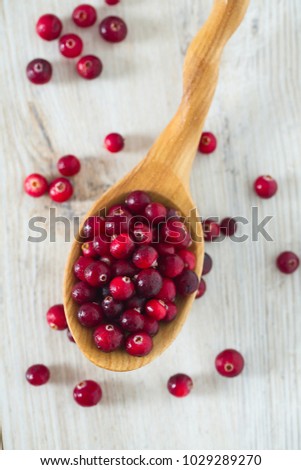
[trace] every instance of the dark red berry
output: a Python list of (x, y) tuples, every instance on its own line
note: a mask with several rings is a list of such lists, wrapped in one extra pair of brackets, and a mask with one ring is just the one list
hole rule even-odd
[(203, 221), (203, 226), (204, 238), (206, 242), (211, 241), (219, 237), (220, 235), (220, 226), (215, 220), (211, 219), (207, 219)]
[(121, 1), (119, 0), (105, 0), (105, 3), (107, 3), (107, 5), (112, 6), (117, 4)]
[(187, 269), (184, 269), (182, 273), (174, 279), (175, 282), (177, 293), (183, 296), (186, 296), (191, 294), (197, 290), (199, 285), (199, 281), (197, 276), (195, 272)]
[(117, 349), (122, 345), (124, 336), (121, 329), (117, 325), (109, 324), (103, 324), (96, 328), (93, 335), (96, 346), (103, 352), (111, 352)]
[(68, 200), (72, 197), (73, 193), (73, 187), (70, 181), (67, 179), (63, 177), (59, 177), (51, 182), (49, 188), (49, 194), (52, 200), (58, 203), (60, 203), (64, 202)]
[(222, 375), (226, 377), (234, 377), (240, 374), (244, 367), (244, 360), (242, 355), (237, 351), (233, 349), (228, 349), (223, 351), (216, 357), (215, 362), (215, 366), (217, 371)]
[(106, 235), (111, 236), (116, 235), (120, 235), (121, 233), (128, 234), (129, 230), (130, 222), (130, 218), (126, 216), (122, 215), (110, 215), (112, 216), (107, 216), (105, 222), (105, 231)]
[(150, 244), (153, 240), (153, 234), (151, 228), (144, 224), (140, 222), (136, 222), (133, 227), (132, 231), (133, 237), (136, 243), (140, 245), (145, 245)]
[(126, 300), (133, 296), (135, 292), (135, 287), (133, 283), (129, 277), (123, 276), (124, 277), (118, 276), (120, 277), (115, 277), (110, 283), (110, 292), (112, 296), (115, 300), (122, 301)]
[[(97, 216), (91, 216), (86, 219), (86, 220), (83, 226), (83, 231), (82, 229), (83, 236), (85, 239), (92, 240), (93, 238), (102, 234), (104, 234), (105, 228), (105, 220), (103, 217)], [(105, 238), (104, 241), (109, 241), (109, 240)]]
[(99, 32), (103, 39), (109, 42), (115, 43), (123, 41), (127, 35), (127, 27), (125, 22), (120, 18), (116, 16), (109, 16), (102, 20), (99, 26)]
[(57, 168), (60, 173), (64, 176), (73, 176), (78, 173), (79, 173), (81, 166), (79, 159), (75, 156), (71, 155), (67, 155), (60, 158), (57, 163)]
[(47, 60), (39, 58), (31, 61), (27, 66), (26, 70), (27, 78), (33, 83), (39, 85), (45, 84), (50, 81), (50, 80), (52, 76), (52, 66)]
[(97, 78), (101, 74), (103, 67), (101, 60), (97, 57), (93, 55), (88, 55), (81, 57), (78, 61), (76, 67), (78, 73), (81, 77), (85, 79), (90, 80)]
[(300, 262), (298, 257), (295, 253), (288, 251), (284, 252), (282, 252), (277, 258), (276, 263), (278, 268), (282, 273), (287, 274), (291, 274), (297, 270)]
[(185, 226), (182, 221), (175, 219), (169, 219), (162, 227), (160, 232), (161, 236), (161, 242), (171, 244), (177, 249), (181, 248), (185, 248), (191, 244), (191, 237)]
[(128, 210), (124, 204), (117, 204), (112, 206), (111, 207), (108, 211), (108, 216), (124, 216), (131, 219), (132, 215)]
[(196, 265), (196, 258), (194, 254), (190, 251), (186, 249), (182, 249), (177, 252), (177, 255), (181, 257), (184, 263), (184, 267), (190, 269), (190, 270), (194, 270)]
[(112, 276), (113, 277), (123, 276), (132, 277), (137, 274), (138, 270), (135, 265), (131, 262), (127, 260), (121, 260), (114, 261), (111, 268)]
[(94, 261), (93, 263), (88, 266), (85, 270), (84, 274), (86, 282), (90, 285), (94, 287), (99, 287), (104, 284), (107, 284), (110, 280), (111, 276), (111, 272), (110, 268), (106, 263), (99, 261)]
[(153, 203), (148, 204), (145, 209), (145, 215), (148, 220), (152, 223), (157, 224), (163, 221), (165, 221), (167, 213), (167, 208), (166, 210), (165, 206), (160, 203), (155, 202), (151, 202)]
[(193, 384), (192, 380), (189, 376), (185, 374), (179, 373), (169, 378), (167, 385), (168, 390), (173, 396), (178, 397), (184, 397), (188, 395), (191, 391)]
[(161, 242), (159, 243), (154, 243), (154, 245), (153, 245), (160, 255), (164, 255), (175, 254), (175, 246), (165, 243)]
[(154, 266), (157, 265), (158, 254), (156, 250), (152, 247), (147, 245), (143, 245), (145, 246), (140, 246), (134, 253), (132, 259), (133, 262), (136, 267), (142, 269), (146, 269)]
[(128, 234), (124, 233), (123, 234), (117, 235), (111, 243), (110, 247), (110, 251), (111, 255), (118, 259), (124, 259), (129, 257), (134, 249), (134, 243), (130, 236)]
[(122, 302), (119, 302), (113, 299), (113, 297), (109, 295), (107, 295), (103, 300), (101, 304), (103, 312), (109, 320), (112, 320), (120, 316), (124, 309), (124, 306)]
[(151, 336), (155, 336), (158, 333), (159, 329), (159, 322), (154, 318), (147, 316), (149, 315), (144, 315), (144, 324), (143, 331), (147, 333)]
[(167, 219), (174, 219), (181, 220), (181, 212), (176, 209), (172, 208), (168, 208), (167, 213)]
[(207, 154), (213, 153), (217, 146), (217, 140), (213, 133), (207, 132), (203, 132), (201, 136), (200, 142), (198, 148), (200, 153)]
[(148, 298), (154, 298), (159, 292), (163, 284), (162, 277), (159, 272), (152, 268), (148, 268), (150, 269), (143, 270), (139, 272), (135, 280), (136, 287), (137, 293), (140, 297)]
[(197, 293), (195, 299), (196, 297), (196, 299), (201, 297), (205, 294), (206, 290), (206, 284), (203, 278), (201, 278), (198, 288)]
[(110, 254), (110, 238), (104, 235), (98, 235), (100, 236), (96, 236), (93, 241), (93, 246), (96, 253), (100, 256), (105, 256)]
[(125, 204), (128, 210), (133, 213), (143, 215), (145, 209), (147, 205), (151, 203), (151, 200), (148, 194), (143, 191), (137, 190), (138, 191), (134, 191), (128, 195), (125, 201)]
[(74, 388), (73, 393), (74, 400), (81, 406), (85, 407), (89, 407), (97, 405), (100, 401), (102, 397), (102, 390), (99, 384), (94, 381), (90, 380), (85, 380), (81, 382)]
[(143, 331), (140, 331), (142, 332), (132, 334), (126, 338), (126, 344), (125, 348), (127, 353), (131, 355), (140, 357), (145, 356), (151, 352), (153, 346), (153, 342), (151, 336), (147, 333)]
[(41, 16), (38, 21), (36, 25), (36, 31), (39, 36), (43, 39), (49, 41), (57, 39), (60, 35), (63, 27), (62, 23), (58, 17), (52, 14), (46, 14), (42, 16)]
[(211, 271), (212, 267), (213, 264), (212, 259), (206, 252), (204, 255), (203, 269), (202, 274), (202, 275), (206, 275), (207, 274)]
[(105, 138), (104, 144), (106, 149), (112, 153), (116, 153), (120, 151), (124, 148), (124, 138), (118, 133), (109, 133)]
[(129, 309), (125, 311), (124, 311), (121, 316), (119, 320), (119, 323), (124, 330), (128, 332), (136, 332), (144, 329), (144, 317), (139, 310), (140, 309)]
[(59, 41), (59, 49), (62, 55), (67, 58), (73, 58), (77, 57), (82, 53), (83, 47), (83, 43), (81, 39), (78, 35), (71, 33), (70, 34), (66, 34), (61, 37)]
[(45, 194), (48, 190), (48, 183), (45, 177), (39, 174), (35, 173), (28, 176), (26, 178), (24, 182), (24, 189), (26, 193), (32, 197), (39, 197)]
[(254, 185), (254, 189), (258, 196), (262, 198), (269, 198), (273, 196), (277, 191), (278, 187), (276, 180), (271, 177), (272, 176), (266, 175), (262, 175), (264, 176), (260, 176), (255, 180)]
[(155, 295), (156, 299), (160, 299), (164, 301), (164, 302), (169, 301), (174, 301), (174, 300), (176, 296), (176, 288), (174, 283), (172, 279), (167, 278), (163, 278), (162, 281), (162, 287), (156, 296)]
[(81, 245), (82, 254), (86, 257), (91, 258), (91, 257), (93, 258), (97, 257), (97, 254), (94, 248), (94, 244), (93, 241), (87, 241)]
[(165, 318), (167, 311), (167, 307), (165, 303), (161, 300), (156, 299), (152, 299), (147, 302), (145, 307), (145, 311), (147, 315), (159, 321)]
[(94, 260), (92, 257), (84, 256), (80, 256), (75, 263), (73, 267), (74, 273), (76, 277), (82, 281), (85, 281), (85, 277), (84, 274), (85, 270), (90, 264), (94, 262)]
[[(101, 257), (100, 257), (99, 261), (101, 261), (111, 267), (116, 261), (111, 255), (106, 255)], [(112, 274), (112, 269), (111, 272)]]
[(90, 5), (86, 4), (82, 4), (75, 8), (72, 15), (72, 18), (75, 24), (80, 27), (85, 28), (94, 25), (97, 19), (97, 13), (94, 7)]
[(96, 303), (90, 303), (92, 302), (81, 305), (80, 307), (77, 314), (78, 319), (81, 324), (82, 325), (89, 328), (91, 327), (95, 327), (101, 323), (104, 319), (104, 316), (101, 307)]
[(73, 300), (80, 305), (89, 302), (94, 301), (97, 295), (97, 290), (93, 287), (84, 282), (80, 281), (73, 286), (71, 295), (72, 295)]
[(164, 317), (164, 321), (167, 322), (171, 322), (176, 317), (178, 310), (176, 304), (172, 302), (168, 301), (166, 301), (166, 305), (167, 309), (166, 316)]
[(65, 314), (64, 307), (62, 304), (58, 304), (49, 308), (46, 315), (47, 322), (50, 327), (55, 330), (63, 330), (67, 328), (67, 322)]
[(134, 296), (132, 297), (126, 301), (126, 307), (127, 309), (131, 309), (138, 308), (142, 310), (144, 308), (146, 301), (146, 299), (136, 296)]
[(184, 263), (181, 257), (176, 254), (174, 255), (168, 255), (160, 258), (158, 264), (158, 268), (161, 274), (165, 277), (173, 278), (179, 275), (180, 275), (184, 268)]
[(70, 342), (76, 343), (75, 342), (75, 341), (70, 330), (68, 328), (67, 330), (67, 336)]
[(50, 373), (49, 368), (42, 364), (36, 364), (29, 367), (26, 372), (26, 379), (31, 385), (38, 386), (43, 385), (48, 382), (48, 381), (50, 377)]
[(233, 236), (236, 231), (237, 227), (236, 219), (228, 217), (222, 220), (220, 226), (220, 230), (224, 235), (229, 236)]

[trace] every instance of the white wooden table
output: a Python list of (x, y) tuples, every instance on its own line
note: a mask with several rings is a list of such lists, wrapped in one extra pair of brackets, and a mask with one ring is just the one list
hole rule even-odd
[[(50, 305), (62, 302), (61, 289), (64, 265), (69, 246), (64, 240), (63, 227), (57, 224), (56, 242), (28, 243), (28, 220), (37, 215), (49, 218), (50, 200), (46, 197), (34, 201), (21, 190), (24, 177), (31, 172), (40, 172), (50, 177), (56, 176), (56, 161), (62, 154), (73, 153), (82, 158), (82, 172), (74, 178), (75, 196), (71, 202), (57, 207), (57, 216), (83, 215), (97, 196), (139, 161), (176, 109), (181, 94), (181, 68), (188, 43), (207, 17), (211, 4), (210, 0), (123, 0), (117, 8), (105, 7), (102, 0), (89, 2), (98, 7), (100, 17), (115, 13), (125, 18), (129, 28), (128, 40), (118, 45), (105, 44), (98, 36), (97, 28), (82, 32), (86, 51), (100, 56), (104, 64), (103, 76), (89, 83), (76, 76), (72, 63), (60, 57), (56, 42), (47, 43), (35, 36), (35, 20), (44, 12), (54, 12), (64, 19), (65, 31), (75, 31), (69, 18), (72, 10), (79, 2), (75, 0), (20, 1), (2, 0), (1, 7), (1, 159), (2, 253), (1, 364), (2, 438), (5, 449), (285, 449), (300, 449), (301, 329), (300, 272), (285, 277), (275, 269), (274, 260), (279, 252), (288, 249), (301, 253), (300, 228), (301, 174), (300, 155), (301, 95), (300, 90), (301, 6), (299, 0), (252, 0), (246, 20), (228, 46), (223, 57), (219, 85), (206, 127), (219, 137), (218, 151), (209, 157), (197, 155), (193, 172), (192, 193), (203, 216), (250, 216), (252, 206), (258, 206), (260, 216), (273, 215), (268, 229), (274, 241), (234, 243), (229, 240), (206, 247), (214, 260), (214, 270), (206, 277), (208, 292), (194, 306), (184, 330), (172, 346), (161, 358), (144, 369), (126, 374), (111, 373), (95, 368), (66, 337), (65, 332), (53, 332), (46, 326), (45, 313)], [(235, 347), (245, 355), (246, 366), (242, 375), (232, 380), (221, 378), (214, 369), (215, 355), (226, 347)], [(76, 383), (87, 377), (103, 384), (104, 398), (99, 406), (89, 409), (79, 408), (72, 399), (72, 390)], [(30, 60), (39, 56), (47, 58), (54, 64), (54, 78), (47, 86), (32, 86), (25, 77), (25, 67)], [(190, 397), (180, 400), (168, 395), (166, 382), (170, 375), (182, 371), (192, 376), (195, 385)], [(270, 200), (259, 200), (252, 191), (252, 182), (258, 175), (269, 173), (279, 181), (279, 194)], [(45, 387), (35, 388), (25, 383), (24, 374), (28, 366), (39, 361), (51, 368), (52, 379)], [(109, 131), (118, 131), (126, 136), (126, 151), (115, 156), (109, 155), (102, 147), (103, 138)], [(251, 223), (240, 231), (251, 234)]]

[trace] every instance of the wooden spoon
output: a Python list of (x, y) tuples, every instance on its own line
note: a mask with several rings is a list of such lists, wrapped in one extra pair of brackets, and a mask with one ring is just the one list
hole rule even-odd
[[(98, 214), (102, 209), (123, 201), (127, 193), (137, 189), (147, 191), (154, 199), (176, 208), (184, 215), (190, 217), (190, 228), (194, 241), (191, 248), (197, 256), (196, 272), (200, 277), (202, 269), (205, 243), (201, 240), (202, 230), (189, 189), (189, 179), (192, 165), (197, 149), (201, 133), (217, 84), (220, 59), (224, 46), (241, 22), (249, 4), (249, 0), (215, 0), (210, 16), (189, 47), (184, 64), (184, 87), (182, 100), (175, 116), (151, 148), (146, 157), (127, 175), (101, 196), (84, 218)], [(73, 272), (74, 263), (81, 253), (80, 243), (75, 239), (67, 262), (64, 281), (64, 306), (69, 327), (78, 346), (90, 361), (100, 367), (114, 371), (129, 371), (142, 367), (155, 359), (170, 345), (179, 333), (188, 315), (195, 296), (191, 295), (178, 302), (179, 313), (173, 322), (161, 325), (158, 335), (154, 337), (154, 347), (150, 354), (141, 358), (130, 356), (123, 349), (110, 353), (104, 353), (97, 349), (93, 341), (92, 332), (79, 324), (77, 317), (78, 306), (71, 297), (72, 287), (76, 281)]]

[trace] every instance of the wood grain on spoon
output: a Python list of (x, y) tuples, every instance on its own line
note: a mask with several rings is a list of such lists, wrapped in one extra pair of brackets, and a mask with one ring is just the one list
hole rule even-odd
[[(249, 4), (249, 0), (215, 0), (210, 16), (189, 47), (185, 58), (183, 80), (183, 97), (178, 110), (175, 116), (151, 148), (144, 160), (126, 176), (101, 196), (84, 218), (97, 214), (103, 209), (124, 201), (126, 195), (136, 189), (148, 191), (153, 199), (176, 208), (185, 216), (190, 216), (190, 227), (194, 241), (191, 249), (197, 258), (196, 274), (201, 275), (204, 252), (204, 242), (196, 240), (203, 234), (189, 189), (189, 179), (192, 165), (197, 149), (203, 125), (211, 103), (217, 83), (220, 59), (224, 46), (241, 22)], [(112, 371), (128, 371), (142, 367), (155, 359), (170, 345), (179, 333), (188, 316), (195, 295), (180, 299), (177, 303), (179, 312), (175, 320), (169, 324), (161, 323), (159, 332), (154, 338), (154, 347), (150, 354), (141, 358), (131, 356), (121, 349), (107, 354), (98, 350), (94, 343), (91, 330), (86, 329), (80, 325), (77, 319), (78, 306), (71, 297), (71, 290), (76, 281), (73, 271), (74, 262), (81, 254), (80, 243), (75, 240), (73, 244), (67, 261), (64, 282), (64, 304), (69, 327), (78, 346), (88, 359), (98, 366)]]

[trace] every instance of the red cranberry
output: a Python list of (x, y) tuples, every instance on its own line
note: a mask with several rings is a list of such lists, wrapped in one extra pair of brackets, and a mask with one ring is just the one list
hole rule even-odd
[(27, 66), (26, 70), (27, 78), (33, 83), (39, 85), (45, 84), (49, 82), (52, 76), (52, 66), (47, 60), (39, 58), (31, 61)]
[(171, 244), (177, 248), (181, 248), (181, 247), (185, 248), (191, 244), (191, 238), (184, 224), (180, 220), (174, 219), (170, 219), (161, 227), (161, 241), (165, 243)]
[(153, 240), (153, 236), (151, 228), (144, 224), (140, 222), (136, 222), (134, 225), (132, 233), (133, 233), (133, 237), (136, 243), (141, 245), (145, 245), (150, 244)]
[(70, 330), (68, 328), (67, 330), (67, 336), (70, 342), (76, 343), (75, 342), (75, 341)]
[(70, 199), (73, 194), (73, 187), (70, 181), (67, 179), (63, 177), (59, 177), (51, 182), (49, 188), (49, 194), (52, 200), (58, 203), (61, 203), (66, 201)]
[(173, 278), (179, 275), (180, 275), (184, 268), (184, 263), (181, 257), (176, 254), (174, 255), (169, 255), (162, 257), (159, 259), (158, 268), (161, 274), (166, 277)]
[(99, 32), (103, 39), (109, 42), (115, 43), (123, 41), (127, 35), (127, 27), (125, 22), (120, 18), (116, 16), (109, 16), (102, 20), (99, 26)]
[(52, 14), (46, 14), (42, 16), (41, 16), (38, 21), (36, 25), (36, 31), (39, 36), (43, 39), (49, 41), (57, 39), (60, 35), (63, 27), (62, 23), (58, 17)]
[(89, 407), (97, 405), (100, 401), (102, 397), (102, 390), (98, 383), (94, 381), (90, 380), (86, 380), (81, 382), (74, 388), (73, 393), (74, 400), (81, 406), (85, 407)]
[(132, 277), (137, 274), (138, 270), (134, 265), (134, 264), (127, 260), (121, 260), (123, 259), (115, 261), (112, 265), (111, 271), (113, 277), (123, 276)]
[(154, 318), (147, 316), (149, 315), (144, 315), (144, 324), (143, 331), (147, 333), (151, 336), (155, 336), (158, 333), (159, 329), (159, 322)]
[(78, 173), (79, 173), (81, 166), (79, 159), (75, 156), (71, 155), (67, 155), (60, 158), (57, 163), (57, 168), (60, 173), (64, 176), (73, 176)]
[(134, 191), (128, 195), (125, 201), (126, 206), (129, 211), (135, 214), (144, 214), (144, 211), (147, 205), (151, 203), (151, 200), (148, 194), (143, 191), (137, 190), (138, 191)]
[(87, 303), (82, 305), (79, 309), (77, 314), (78, 320), (82, 326), (88, 327), (88, 328), (97, 326), (98, 325), (103, 321), (104, 317), (101, 307), (96, 303)]
[(105, 256), (110, 254), (110, 238), (105, 236), (105, 235), (97, 236), (96, 236), (93, 241), (93, 246), (96, 253), (100, 256)]
[(228, 236), (232, 236), (235, 234), (237, 227), (236, 219), (228, 217), (223, 219), (220, 225), (220, 230), (224, 235)]
[(97, 19), (97, 14), (95, 9), (92, 5), (82, 4), (75, 8), (72, 15), (72, 18), (75, 24), (80, 27), (85, 28), (94, 25)]
[(87, 267), (92, 263), (94, 262), (94, 259), (92, 257), (84, 256), (80, 256), (75, 263), (73, 267), (74, 273), (76, 277), (82, 281), (85, 281), (84, 272)]
[(57, 304), (49, 308), (46, 315), (47, 322), (49, 326), (53, 329), (58, 330), (63, 330), (67, 328), (67, 323), (64, 308), (65, 307), (61, 304)]
[(116, 277), (111, 281), (110, 286), (110, 292), (112, 296), (115, 300), (121, 301), (126, 300), (133, 296), (135, 292), (135, 287), (133, 283), (129, 277), (123, 276), (124, 277), (118, 276), (120, 277)]
[(195, 299), (196, 297), (196, 299), (201, 297), (205, 294), (206, 290), (206, 284), (203, 278), (201, 278), (198, 288), (197, 293)]
[(126, 308), (129, 309), (133, 309), (138, 308), (142, 310), (144, 308), (146, 301), (144, 298), (136, 296), (134, 296), (127, 300), (126, 304)]
[(124, 216), (117, 215), (114, 215), (106, 217), (105, 226), (105, 232), (107, 236), (119, 235), (122, 233), (127, 234), (129, 231), (130, 220), (128, 217)]
[(105, 0), (105, 3), (107, 3), (107, 5), (112, 6), (117, 4), (121, 1), (119, 0)]
[(85, 79), (90, 80), (94, 79), (101, 75), (101, 74), (103, 67), (101, 60), (97, 57), (93, 55), (86, 55), (79, 59), (76, 66), (77, 71), (80, 76)]
[(118, 259), (121, 259), (128, 258), (134, 249), (134, 243), (133, 241), (128, 234), (124, 233), (117, 236), (116, 237), (111, 243), (110, 247), (110, 251), (111, 255)]
[(104, 143), (106, 149), (112, 153), (116, 153), (120, 151), (124, 148), (124, 138), (118, 133), (111, 133), (106, 136)]
[(104, 352), (111, 352), (117, 349), (122, 345), (124, 336), (121, 329), (117, 325), (109, 324), (103, 324), (98, 327), (94, 332), (94, 340), (97, 347)]
[(217, 140), (213, 133), (207, 132), (203, 132), (201, 136), (200, 142), (198, 147), (199, 151), (200, 152), (204, 154), (209, 154), (215, 151), (215, 150), (217, 146)]
[(127, 209), (125, 205), (121, 204), (117, 204), (112, 206), (111, 207), (108, 211), (108, 216), (126, 216), (127, 218), (131, 218), (132, 216), (132, 215)]
[(176, 317), (178, 310), (176, 304), (172, 302), (168, 301), (166, 303), (167, 310), (166, 315), (164, 319), (165, 322), (171, 322)]
[(146, 314), (151, 317), (154, 318), (159, 321), (165, 318), (167, 311), (167, 307), (165, 303), (161, 300), (156, 299), (152, 299), (147, 302), (145, 308)]
[(295, 253), (288, 251), (284, 252), (282, 252), (277, 258), (276, 263), (278, 268), (282, 273), (287, 274), (291, 274), (298, 269), (299, 265), (299, 259), (298, 257)]
[(160, 242), (153, 245), (159, 254), (160, 255), (171, 255), (175, 254), (175, 247), (166, 243)]
[(180, 211), (177, 211), (179, 210), (173, 208), (169, 208), (167, 211), (167, 219), (175, 219), (179, 220), (181, 219), (181, 215)]
[(151, 202), (153, 203), (148, 204), (145, 209), (145, 215), (148, 220), (152, 223), (156, 223), (157, 224), (165, 220), (167, 213), (165, 206), (160, 203), (155, 202)]
[(88, 302), (94, 301), (97, 295), (97, 290), (84, 282), (80, 281), (73, 286), (71, 295), (72, 295), (73, 300), (80, 305), (85, 303)]
[(94, 248), (94, 244), (93, 241), (87, 241), (81, 245), (82, 254), (86, 257), (91, 258), (91, 257), (93, 258), (97, 257), (97, 254)]
[(216, 357), (215, 362), (215, 366), (218, 372), (222, 375), (226, 377), (234, 377), (240, 374), (244, 367), (244, 360), (242, 355), (237, 351), (233, 349), (228, 349), (223, 351)]
[(120, 316), (124, 309), (124, 306), (122, 302), (119, 302), (113, 299), (113, 297), (109, 295), (107, 295), (103, 300), (101, 304), (104, 313), (108, 319), (112, 320)]
[(194, 254), (190, 251), (186, 249), (182, 249), (177, 252), (177, 253), (182, 259), (184, 263), (184, 267), (190, 269), (190, 270), (194, 270), (196, 265), (196, 258)]
[(145, 356), (151, 352), (153, 346), (153, 342), (151, 336), (147, 333), (142, 331), (142, 332), (132, 334), (126, 338), (126, 352), (131, 355), (140, 357)]
[[(83, 226), (83, 237), (89, 240), (92, 240), (93, 238), (102, 234), (104, 234), (105, 228), (105, 220), (103, 217), (97, 216), (92, 216), (87, 218)], [(101, 254), (103, 253), (98, 253)]]
[(109, 267), (107, 264), (100, 261), (95, 261), (86, 268), (84, 274), (86, 282), (90, 285), (94, 287), (99, 287), (104, 284), (108, 283), (111, 277), (111, 272)]
[(138, 295), (145, 298), (154, 298), (159, 292), (163, 284), (162, 277), (154, 268), (150, 268), (145, 270), (140, 271), (135, 280), (137, 292)]
[(119, 320), (119, 324), (123, 327), (122, 328), (128, 332), (136, 332), (142, 330), (144, 327), (144, 317), (140, 312), (138, 309), (130, 309), (123, 312)]
[(42, 364), (36, 364), (29, 367), (26, 372), (26, 379), (31, 385), (38, 386), (43, 385), (47, 383), (50, 377), (50, 373), (49, 368)]
[(177, 374), (169, 378), (167, 385), (168, 390), (173, 396), (178, 397), (184, 397), (188, 395), (191, 391), (193, 384), (192, 380), (188, 375), (180, 373)]
[(211, 219), (207, 219), (203, 221), (203, 225), (204, 239), (206, 242), (211, 241), (219, 237), (220, 235), (220, 228), (219, 224), (215, 221)]
[(79, 56), (82, 52), (83, 47), (83, 43), (81, 39), (78, 35), (71, 33), (70, 34), (66, 34), (61, 37), (59, 41), (59, 49), (62, 55), (66, 57), (67, 58), (74, 58)]
[(138, 268), (142, 269), (146, 269), (156, 265), (157, 264), (158, 254), (156, 250), (153, 247), (146, 245), (139, 247), (134, 253), (132, 258), (134, 265)]
[(206, 252), (204, 255), (203, 269), (202, 274), (202, 275), (206, 275), (207, 274), (211, 271), (212, 267), (213, 264), (212, 259)]
[(174, 301), (174, 300), (176, 296), (176, 288), (174, 283), (172, 279), (167, 278), (163, 278), (162, 281), (162, 287), (156, 296), (155, 295), (156, 299), (160, 299), (164, 301), (164, 302), (169, 301)]
[(262, 175), (264, 176), (260, 176), (255, 180), (254, 185), (254, 189), (258, 196), (262, 198), (269, 198), (273, 196), (277, 191), (278, 187), (276, 180), (274, 180), (271, 176), (267, 175)]
[(39, 197), (45, 194), (48, 190), (48, 183), (45, 177), (39, 174), (35, 173), (28, 176), (27, 176), (24, 182), (24, 189), (27, 194), (33, 197)]
[(199, 281), (197, 276), (195, 272), (187, 269), (184, 269), (182, 273), (178, 276), (175, 279), (175, 283), (177, 291), (177, 293), (183, 296), (186, 296), (191, 294), (197, 290), (199, 285)]

